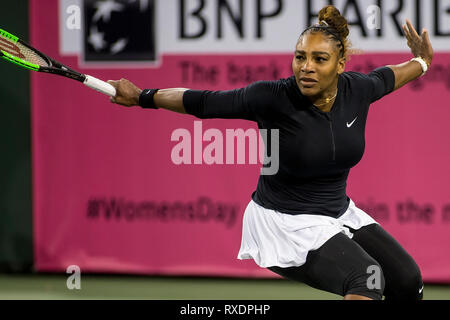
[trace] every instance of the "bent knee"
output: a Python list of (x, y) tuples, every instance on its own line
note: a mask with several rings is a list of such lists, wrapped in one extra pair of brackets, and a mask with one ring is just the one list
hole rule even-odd
[(421, 300), (423, 297), (423, 292), (424, 286), (419, 268), (414, 268), (414, 270), (407, 271), (400, 276), (394, 278), (394, 279), (387, 285), (393, 289), (386, 292), (386, 299), (405, 300)]

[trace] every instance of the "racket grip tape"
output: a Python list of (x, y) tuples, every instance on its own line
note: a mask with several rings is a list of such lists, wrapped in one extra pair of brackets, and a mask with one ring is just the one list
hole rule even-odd
[(85, 74), (86, 78), (83, 83), (90, 88), (109, 96), (112, 97), (116, 96), (116, 90), (113, 86), (108, 83), (91, 76)]

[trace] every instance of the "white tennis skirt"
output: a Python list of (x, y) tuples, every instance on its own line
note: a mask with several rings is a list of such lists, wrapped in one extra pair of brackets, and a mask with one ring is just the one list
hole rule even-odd
[(246, 259), (253, 259), (257, 265), (264, 268), (273, 266), (286, 267), (300, 266), (305, 263), (308, 252), (319, 248), (328, 240), (338, 233), (342, 232), (350, 238), (354, 237), (348, 227), (356, 230), (367, 225), (377, 223), (374, 219), (362, 210), (356, 207), (353, 201), (351, 200), (347, 211), (338, 218), (334, 218), (321, 215), (292, 215), (265, 208), (251, 200), (244, 212), (241, 247), (237, 258), (241, 260)]

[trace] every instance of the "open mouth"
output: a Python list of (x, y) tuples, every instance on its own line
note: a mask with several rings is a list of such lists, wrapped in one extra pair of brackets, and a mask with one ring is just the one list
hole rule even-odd
[(300, 82), (305, 83), (317, 83), (318, 81), (312, 78), (302, 77), (301, 79), (300, 77)]
[(315, 86), (318, 82), (317, 80), (306, 78), (300, 78), (300, 84), (304, 87), (311, 87)]
[(301, 85), (305, 87), (311, 87), (315, 85), (318, 81), (316, 79), (305, 77), (301, 77), (299, 80)]

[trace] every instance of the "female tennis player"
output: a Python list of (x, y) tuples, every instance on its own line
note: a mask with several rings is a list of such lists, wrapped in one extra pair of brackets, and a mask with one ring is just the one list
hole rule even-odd
[(257, 187), (244, 213), (241, 248), (238, 255), (238, 259), (253, 259), (259, 265), (287, 278), (305, 283), (315, 288), (340, 295), (347, 299), (381, 300), (384, 294), (386, 299), (399, 299), (418, 300), (423, 298), (423, 285), (420, 270), (413, 259), (392, 236), (387, 233), (374, 219), (357, 207), (346, 194), (346, 183), (349, 172), (362, 158), (365, 144), (364, 135), (366, 120), (370, 104), (424, 74), (432, 63), (433, 51), (426, 29), (419, 35), (408, 19), (402, 28), (414, 58), (402, 64), (381, 67), (368, 74), (344, 71), (349, 52), (348, 29), (347, 21), (334, 6), (326, 6), (319, 12), (319, 22), (303, 31), (298, 40), (292, 64), (294, 76), (276, 81), (259, 81), (244, 88), (228, 91), (211, 91), (180, 89), (140, 89), (127, 80), (109, 81), (117, 90), (117, 95), (110, 101), (126, 106), (138, 105), (144, 108), (162, 108), (184, 114), (190, 114), (202, 119), (209, 118), (245, 119), (257, 122), (260, 129), (279, 129), (279, 171), (274, 175), (260, 175)]

